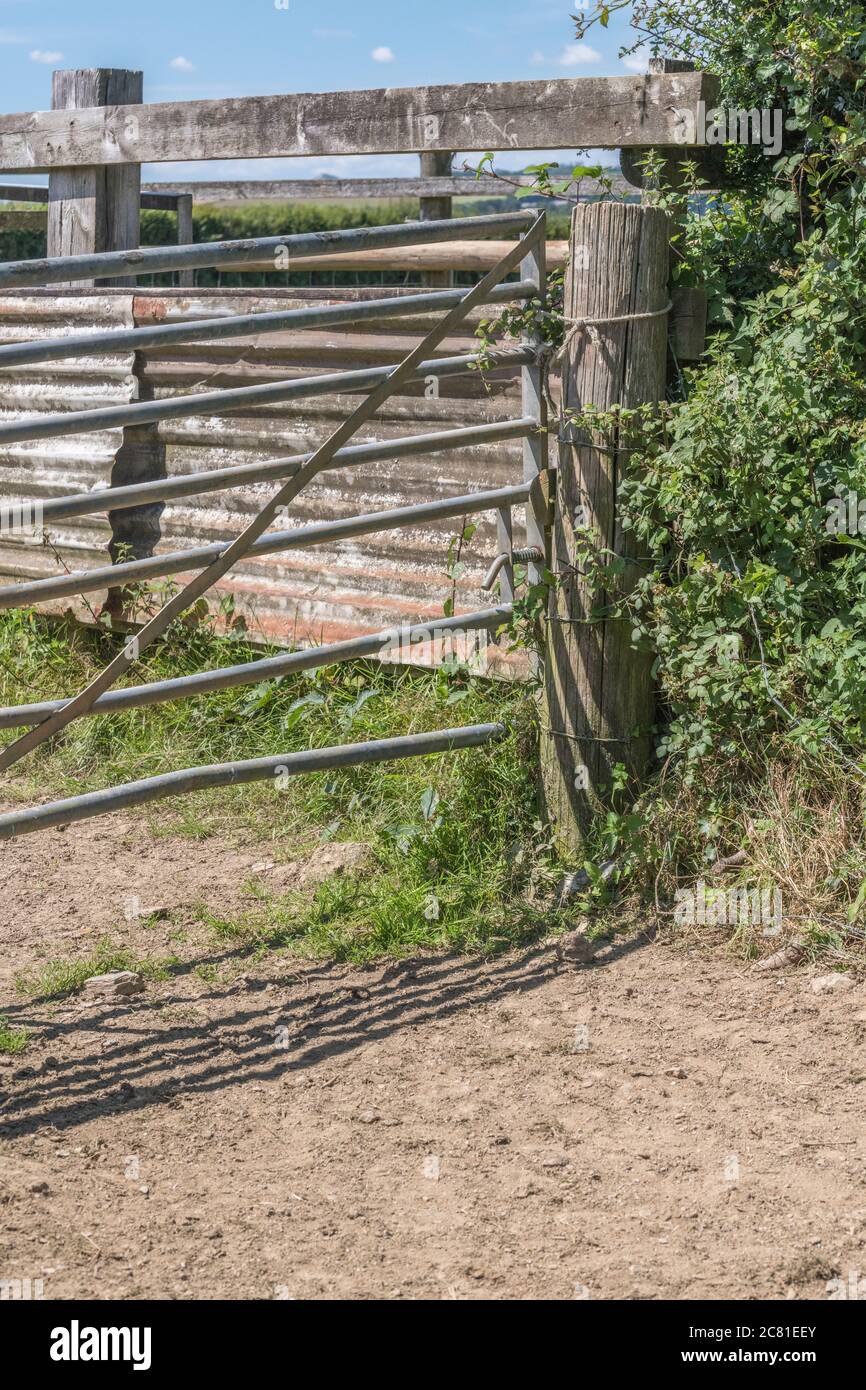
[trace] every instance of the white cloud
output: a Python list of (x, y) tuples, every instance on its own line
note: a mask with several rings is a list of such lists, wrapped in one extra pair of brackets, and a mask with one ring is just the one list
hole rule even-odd
[(647, 73), (649, 59), (651, 55), (648, 48), (643, 47), (637, 50), (632, 54), (622, 59), (623, 66), (627, 68), (631, 72), (643, 75)]
[(530, 63), (534, 66), (543, 66), (546, 61), (544, 53), (540, 50), (535, 50), (530, 57)]
[(590, 64), (600, 61), (602, 55), (588, 44), (579, 42), (566, 45), (557, 61), (561, 66), (568, 67)]
[(4, 29), (0, 29), (0, 45), (21, 45), (26, 44), (32, 41), (30, 38), (15, 31)]
[(387, 46), (381, 46), (374, 49), (371, 54), (374, 61), (381, 63), (391, 63), (395, 61), (395, 55), (392, 49)]
[(194, 64), (185, 57), (179, 56), (170, 60), (169, 66), (174, 70), (182, 72), (191, 72), (195, 70)]
[(54, 64), (60, 62), (64, 59), (64, 54), (60, 51), (45, 51), (38, 49), (33, 49), (29, 55), (30, 59), (35, 62), (45, 64)]

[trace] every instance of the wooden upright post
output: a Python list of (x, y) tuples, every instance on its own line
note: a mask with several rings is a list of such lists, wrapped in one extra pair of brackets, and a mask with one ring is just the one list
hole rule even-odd
[[(650, 656), (636, 653), (631, 644), (631, 623), (607, 616), (611, 595), (589, 575), (577, 554), (577, 532), (584, 532), (599, 558), (624, 557), (627, 563), (615, 581), (617, 592), (628, 592), (643, 571), (633, 534), (623, 531), (617, 499), (618, 486), (628, 465), (630, 439), (580, 431), (568, 419), (590, 406), (605, 411), (618, 404), (628, 408), (663, 398), (665, 387), (667, 316), (658, 312), (668, 304), (669, 218), (659, 209), (613, 202), (577, 205), (572, 217), (570, 265), (566, 284), (565, 311), (568, 320), (593, 320), (597, 323), (575, 328), (562, 363), (562, 404), (553, 563), (558, 582), (551, 596), (542, 716), (542, 770), (547, 814), (562, 849), (578, 851), (595, 815), (610, 806), (614, 768), (623, 763), (635, 784), (646, 770), (654, 715), (654, 693)], [(651, 313), (656, 316), (603, 324), (602, 319)]]
[[(452, 174), (453, 152), (430, 152), (420, 154), (421, 178), (448, 177)], [(453, 199), (449, 196), (444, 197), (421, 197), (420, 202), (420, 221), (448, 220), (453, 216)], [(427, 271), (423, 273), (422, 280), (425, 286), (436, 288), (449, 288), (453, 283), (453, 272), (446, 271)]]
[[(664, 148), (661, 175), (664, 182), (675, 188), (679, 187), (684, 177), (683, 166), (686, 161), (696, 164), (700, 175), (710, 188), (720, 186), (724, 181), (724, 155), (722, 147), (706, 146), (692, 146), (685, 149)], [(620, 150), (620, 166), (623, 177), (631, 184), (645, 192), (649, 191), (646, 177), (641, 165), (649, 150), (638, 148)], [(650, 58), (648, 65), (648, 76), (658, 76), (689, 73), (695, 72), (692, 60), (682, 60), (663, 57)]]
[[(48, 257), (132, 249), (140, 246), (140, 163), (61, 168), (49, 173)], [(143, 96), (142, 72), (112, 69), (55, 71), (52, 86), (52, 110), (62, 110), (141, 104)], [(159, 443), (157, 426), (125, 427), (122, 443), (113, 463), (110, 483), (113, 487), (165, 477), (165, 447)], [(165, 506), (160, 502), (108, 513), (113, 535), (108, 549), (113, 561), (151, 556), (160, 536), (159, 519)], [(113, 618), (124, 618), (128, 594), (121, 588), (110, 589), (104, 611)], [(131, 116), (122, 137), (133, 150), (137, 135), (135, 116)], [(109, 287), (135, 286), (135, 278), (106, 280)], [(73, 290), (94, 285), (94, 281), (69, 282)], [(136, 356), (134, 371), (138, 376), (141, 363)]]
[[(526, 508), (526, 532), (527, 546), (542, 551), (544, 562), (529, 562), (526, 575), (531, 585), (541, 584), (550, 558), (550, 503), (548, 485), (549, 450), (547, 401), (544, 389), (544, 374), (541, 362), (521, 368), (523, 416), (536, 418), (539, 422), (538, 430), (523, 440), (523, 478), (533, 486)], [(546, 241), (542, 239), (536, 242), (520, 265), (520, 279), (537, 284), (537, 298), (545, 305), (547, 301), (547, 268)], [(543, 344), (537, 330), (525, 330), (521, 337), (521, 345), (539, 350)]]
[[(54, 257), (137, 248), (140, 243), (140, 164), (127, 163), (114, 166), (105, 165), (59, 168), (49, 173), (48, 238), (48, 257)], [(113, 69), (57, 70), (52, 77), (52, 110), (61, 110), (141, 104), (143, 95), (142, 72)], [(136, 137), (133, 117), (131, 127), (123, 133), (125, 140), (133, 147)], [(77, 281), (76, 286), (84, 287), (95, 282)], [(127, 282), (112, 280), (114, 286)]]
[[(698, 360), (705, 350), (708, 303), (707, 293), (703, 288), (679, 286), (672, 291), (671, 340), (674, 355), (669, 364), (669, 374), (672, 381), (676, 379), (678, 364)], [(680, 151), (665, 149), (660, 179), (674, 189), (682, 188), (685, 180), (685, 164), (690, 161), (696, 165), (700, 176), (710, 188), (724, 184), (724, 155), (722, 147), (699, 146)], [(620, 155), (621, 171), (629, 183), (642, 190), (642, 200), (651, 203), (655, 181), (648, 180), (641, 165), (647, 150), (621, 150)], [(649, 74), (658, 76), (694, 71), (692, 61), (658, 57), (649, 59)], [(672, 253), (677, 233), (682, 233), (687, 218), (684, 213), (673, 227)]]
[[(194, 244), (193, 206), (193, 194), (179, 194), (177, 198), (177, 244), (181, 246)], [(195, 270), (180, 270), (178, 274), (178, 286), (182, 288), (189, 288), (195, 286)]]

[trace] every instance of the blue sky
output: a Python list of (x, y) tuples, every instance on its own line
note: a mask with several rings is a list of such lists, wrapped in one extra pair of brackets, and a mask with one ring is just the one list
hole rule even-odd
[[(48, 108), (52, 68), (111, 66), (143, 69), (146, 102), (199, 99), (287, 92), (615, 74), (645, 70), (642, 59), (619, 60), (619, 48), (634, 39), (625, 16), (615, 16), (607, 33), (596, 26), (582, 45), (576, 42), (570, 0), (436, 0), (431, 5), (411, 0), (309, 0), (274, 0), (0, 0), (0, 109), (5, 113)], [(327, 173), (367, 176), (417, 172), (417, 156), (386, 156), (162, 165), (145, 170), (146, 178), (304, 177)], [(520, 166), (522, 154), (510, 150), (502, 163), (507, 167)]]

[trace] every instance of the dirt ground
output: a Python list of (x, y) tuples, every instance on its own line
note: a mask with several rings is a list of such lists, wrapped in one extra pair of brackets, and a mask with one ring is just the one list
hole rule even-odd
[[(42, 1279), (45, 1298), (482, 1299), (828, 1298), (836, 1278), (848, 1289), (866, 1267), (866, 1045), (866, 986), (816, 995), (809, 980), (827, 966), (761, 974), (706, 943), (667, 944), (644, 935), (605, 949), (591, 966), (562, 970), (547, 947), (490, 961), (439, 957), (362, 970), (271, 955), (253, 964), (192, 926), (178, 946), (177, 921), (200, 899), (225, 914), (251, 875), (289, 882), (324, 868), (270, 868), (260, 849), (150, 836), (143, 821), (117, 817), (0, 846), (0, 1016), (32, 1031), (26, 1052), (0, 1059), (0, 1279)], [(175, 951), (186, 961), (178, 974), (128, 1003), (31, 1002), (14, 991), (14, 974), (49, 958), (85, 955), (108, 931), (149, 956)], [(124, 921), (129, 895), (173, 915), (150, 926)], [(214, 981), (194, 972), (204, 963), (223, 973)]]

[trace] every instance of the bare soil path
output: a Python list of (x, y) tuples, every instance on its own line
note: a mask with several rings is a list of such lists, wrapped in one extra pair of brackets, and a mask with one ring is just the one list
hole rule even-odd
[[(202, 900), (225, 914), (263, 858), (262, 849), (150, 836), (143, 821), (115, 818), (3, 846), (0, 864), (1, 1016), (32, 1033), (25, 1053), (0, 1059), (0, 1278), (42, 1279), (46, 1298), (441, 1299), (828, 1297), (827, 1282), (866, 1269), (866, 987), (815, 995), (808, 969), (757, 975), (721, 949), (664, 945), (641, 936), (605, 950), (592, 967), (559, 971), (549, 948), (487, 961), (438, 957), (367, 969), (295, 961), (286, 955), (239, 960), (235, 945), (177, 928), (185, 906)], [(47, 958), (83, 955), (110, 929), (125, 935), (135, 950), (182, 956), (180, 972), (128, 1003), (30, 1002), (14, 991), (14, 974)], [(124, 923), (123, 903), (131, 893), (174, 914), (148, 927)]]

